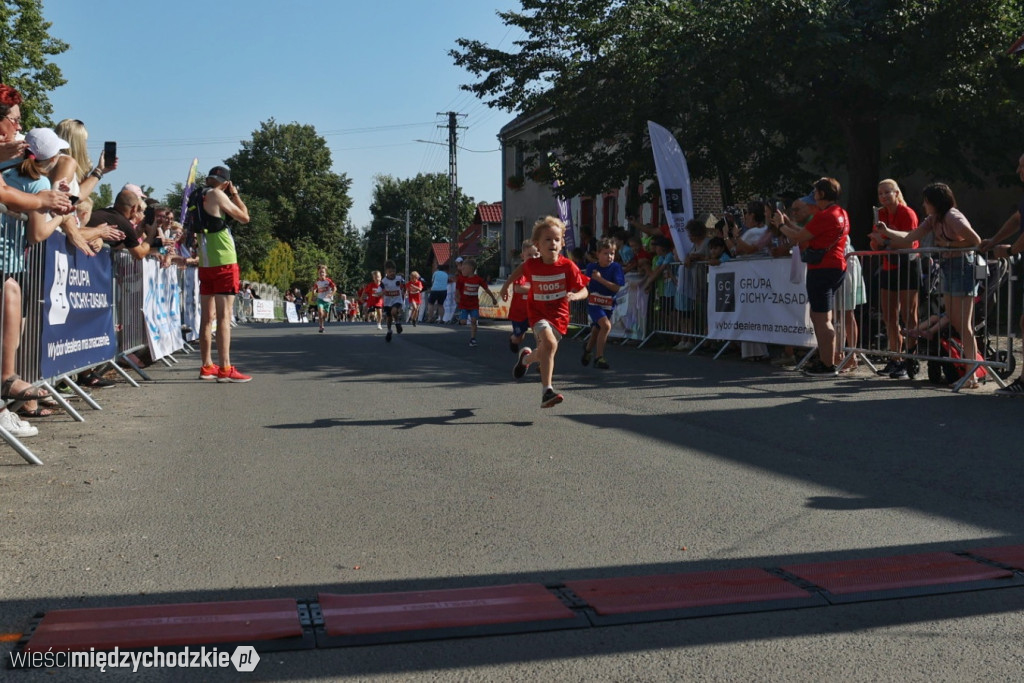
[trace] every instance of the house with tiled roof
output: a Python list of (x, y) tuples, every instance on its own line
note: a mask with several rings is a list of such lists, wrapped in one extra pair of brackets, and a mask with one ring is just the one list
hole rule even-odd
[[(477, 205), (472, 222), (458, 235), (458, 251), (461, 256), (479, 256), (487, 245), (496, 244), (501, 238), (503, 222), (502, 202), (489, 203), (483, 202)], [(450, 258), (450, 245), (446, 243), (433, 243), (432, 248), (432, 261), (441, 264), (447, 264)]]

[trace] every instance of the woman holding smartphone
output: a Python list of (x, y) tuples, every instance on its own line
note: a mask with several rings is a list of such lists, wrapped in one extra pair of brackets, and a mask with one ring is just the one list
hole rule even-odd
[(65, 119), (58, 123), (54, 130), (58, 136), (69, 143), (68, 153), (59, 156), (56, 164), (48, 175), (54, 187), (60, 188), (60, 181), (66, 182), (69, 193), (74, 196), (87, 197), (92, 193), (103, 176), (117, 168), (117, 158), (107, 159), (105, 154), (101, 153), (99, 164), (93, 168), (87, 149), (88, 133), (83, 122), (76, 119)]

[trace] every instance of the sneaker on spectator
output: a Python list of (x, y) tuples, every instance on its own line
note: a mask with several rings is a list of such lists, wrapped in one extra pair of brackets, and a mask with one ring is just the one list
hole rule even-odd
[(684, 339), (671, 348), (673, 349), (671, 350), (684, 352), (692, 350), (694, 347), (694, 343), (688, 339)]
[(240, 373), (235, 366), (229, 366), (220, 368), (217, 379), (217, 382), (224, 383), (240, 383), (249, 382), (253, 377)]
[(395, 329), (398, 334), (402, 334), (403, 332), (403, 326), (400, 322), (395, 324)]
[(211, 364), (200, 367), (199, 380), (216, 380), (218, 377), (220, 369), (216, 364)]
[(517, 362), (513, 369), (513, 376), (516, 380), (522, 378), (526, 373), (528, 365), (524, 361), (532, 352), (531, 347), (522, 347), (518, 353)]
[(893, 379), (904, 379), (908, 378), (908, 374), (906, 364), (901, 361), (896, 363), (894, 369), (889, 373), (889, 377)]
[(610, 365), (603, 356), (597, 358), (594, 362), (594, 367), (598, 369), (606, 370), (610, 369)]
[(993, 393), (1003, 396), (1016, 396), (1020, 397), (1024, 396), (1024, 375), (1023, 375), (1010, 384), (1003, 388), (998, 389)]
[(883, 376), (888, 376), (897, 370), (900, 363), (897, 359), (889, 359), (886, 365), (882, 369), (877, 372), (878, 375)]
[(581, 363), (584, 367), (588, 367), (592, 359), (591, 350), (585, 347), (584, 348), (581, 359)]
[(0, 425), (16, 438), (23, 438), (37, 435), (39, 429), (22, 420), (16, 414), (5, 409), (0, 412)]
[(469, 340), (469, 346), (471, 347), (475, 347), (478, 345), (477, 341), (475, 337), (474, 337)]
[(565, 399), (562, 395), (554, 391), (553, 388), (549, 388), (543, 391), (541, 408), (548, 408), (560, 403)]
[(804, 367), (803, 372), (805, 375), (812, 376), (837, 376), (837, 369), (835, 365), (825, 365), (819, 358)]

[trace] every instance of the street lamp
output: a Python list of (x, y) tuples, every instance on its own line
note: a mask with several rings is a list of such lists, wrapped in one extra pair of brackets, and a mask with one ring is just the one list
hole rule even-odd
[[(407, 209), (404, 221), (405, 225), (405, 265), (404, 276), (408, 279), (410, 264), (409, 256), (410, 244), (410, 232), (411, 210)], [(402, 219), (386, 215), (382, 215), (381, 218), (402, 222)], [(386, 237), (385, 260), (387, 260), (387, 234)]]

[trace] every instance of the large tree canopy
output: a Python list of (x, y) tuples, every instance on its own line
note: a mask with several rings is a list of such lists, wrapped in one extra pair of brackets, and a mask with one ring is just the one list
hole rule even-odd
[(556, 150), (569, 193), (593, 194), (625, 184), (632, 189), (655, 175), (646, 137), (646, 120), (655, 120), (676, 132), (696, 177), (719, 178), (727, 201), (735, 197), (774, 193), (815, 176), (845, 168), (851, 180), (847, 199), (855, 225), (868, 220), (880, 172), (905, 173), (920, 170), (931, 176), (973, 183), (1007, 168), (1004, 140), (1019, 134), (1022, 67), (1003, 52), (1019, 33), (1024, 1), (849, 0), (522, 0), (522, 11), (499, 13), (504, 23), (525, 33), (509, 52), (461, 38), (451, 56), (479, 80), (466, 86), (491, 106), (518, 112), (550, 111), (552, 118), (533, 148), (536, 154)]
[[(427, 264), (432, 242), (451, 242), (449, 207), (449, 181), (447, 175), (439, 173), (423, 174), (404, 180), (385, 175), (376, 176), (370, 210), (374, 217), (367, 231), (366, 261), (368, 269), (382, 269), (386, 244), (389, 258), (396, 261), (400, 269), (404, 267), (405, 235), (405, 211), (410, 210), (410, 266), (423, 272)], [(475, 213), (475, 201), (459, 191), (457, 197), (458, 224), (460, 231), (468, 226)]]
[(66, 83), (60, 69), (46, 58), (66, 52), (70, 45), (50, 36), (48, 32), (52, 24), (43, 20), (41, 0), (5, 0), (0, 3), (0, 81), (17, 89), (23, 96), (22, 115), (24, 131), (48, 123), (53, 110), (48, 98), (49, 92)]

